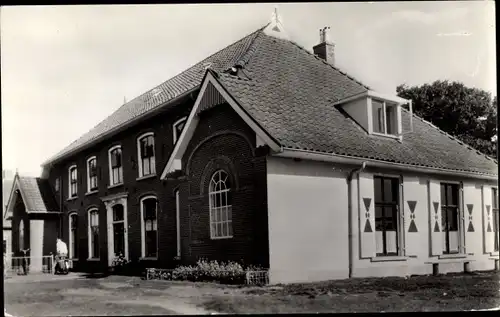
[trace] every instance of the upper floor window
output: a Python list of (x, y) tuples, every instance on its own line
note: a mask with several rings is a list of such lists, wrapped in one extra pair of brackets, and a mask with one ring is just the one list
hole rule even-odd
[(397, 109), (395, 103), (394, 105), (384, 101), (375, 99), (372, 99), (372, 122), (373, 132), (376, 133), (393, 135), (397, 134), (397, 115), (396, 111)]
[(232, 205), (231, 184), (227, 173), (222, 170), (218, 170), (213, 175), (210, 182), (209, 187), (210, 220), (210, 228), (211, 238), (231, 238), (233, 233), (232, 226)]
[(180, 119), (173, 124), (173, 140), (174, 144), (176, 143), (181, 134), (188, 118), (184, 117)]
[(154, 139), (154, 134), (151, 132), (145, 134), (138, 138), (138, 145), (137, 143), (138, 148), (139, 168), (139, 177), (150, 175), (154, 175), (156, 173), (155, 166), (155, 162)]
[(120, 145), (112, 147), (109, 151), (109, 161), (110, 181), (110, 185), (114, 185), (123, 183), (123, 174), (122, 157), (122, 153), (121, 146), (118, 146)]
[(498, 202), (499, 198), (498, 193), (498, 189), (496, 188), (492, 188), (492, 211), (493, 221), (494, 243), (494, 251), (497, 252), (499, 251), (499, 238), (500, 240), (499, 231), (499, 209)]
[(95, 156), (90, 158), (87, 161), (87, 191), (89, 192), (94, 191), (98, 189), (97, 180), (97, 160)]
[(447, 254), (459, 252), (459, 203), (459, 184), (453, 184), (441, 183), (441, 212), (443, 232), (444, 238), (443, 253)]
[(77, 167), (78, 166), (74, 165), (69, 168), (69, 198), (76, 197), (77, 195)]

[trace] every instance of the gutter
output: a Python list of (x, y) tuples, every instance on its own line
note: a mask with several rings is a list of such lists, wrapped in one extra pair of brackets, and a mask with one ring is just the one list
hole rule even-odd
[(359, 158), (351, 156), (318, 152), (303, 150), (284, 148), (284, 152), (275, 154), (274, 155), (278, 157), (294, 158), (343, 164), (352, 164), (356, 165), (361, 164), (364, 162), (369, 162), (371, 167), (390, 169), (406, 172), (420, 173), (420, 174), (424, 173), (449, 176), (460, 176), (466, 178), (489, 180), (497, 181), (498, 177), (497, 175), (487, 174), (446, 169), (411, 165), (399, 163), (386, 162), (380, 160), (364, 158)]
[[(362, 163), (361, 167), (353, 169), (349, 172), (347, 177), (348, 191), (348, 245), (349, 267), (349, 273), (348, 277), (352, 278), (354, 258), (354, 250), (353, 235), (354, 229), (353, 222), (353, 201), (354, 195), (352, 195), (352, 179), (355, 173), (358, 177), (358, 196), (359, 194), (359, 173), (366, 168), (366, 161)], [(360, 202), (358, 197), (357, 202), (358, 211), (360, 207)]]
[(47, 160), (41, 164), (42, 169), (43, 168), (50, 163), (53, 164), (76, 153), (97, 143), (104, 140), (105, 138), (110, 137), (114, 134), (117, 133), (150, 116), (156, 115), (156, 113), (162, 110), (166, 106), (177, 102), (183, 99), (187, 96), (192, 96), (191, 94), (201, 87), (199, 85), (191, 89), (176, 97), (158, 106), (153, 109), (142, 114), (112, 129), (108, 131), (104, 134), (67, 152), (53, 158)]

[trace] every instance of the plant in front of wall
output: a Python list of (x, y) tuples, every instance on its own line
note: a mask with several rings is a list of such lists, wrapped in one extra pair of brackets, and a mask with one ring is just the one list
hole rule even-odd
[(115, 273), (120, 273), (124, 272), (127, 267), (131, 262), (125, 258), (125, 256), (121, 253), (119, 253), (112, 261), (112, 271)]

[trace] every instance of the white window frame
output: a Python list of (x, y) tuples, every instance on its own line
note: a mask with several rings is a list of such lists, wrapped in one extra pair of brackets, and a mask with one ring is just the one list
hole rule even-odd
[[(116, 186), (123, 184), (124, 180), (123, 179), (123, 166), (124, 162), (123, 155), (123, 150), (121, 145), (115, 145), (108, 150), (108, 155), (109, 183), (109, 187)], [(120, 149), (121, 155), (121, 167), (120, 165), (121, 173), (121, 182), (113, 183), (113, 176), (112, 163), (111, 154), (115, 149)]]
[[(72, 217), (76, 217), (77, 219), (77, 225), (78, 223), (78, 215), (76, 211), (74, 211), (69, 213), (68, 218), (68, 234), (69, 232), (68, 239), (68, 255), (69, 259), (77, 260), (77, 257), (75, 257), (75, 250), (76, 249), (72, 248), (73, 243), (72, 232)], [(78, 226), (76, 229), (76, 236), (78, 236)], [(75, 241), (75, 246), (77, 242), (78, 241)]]
[(180, 258), (181, 256), (181, 243), (180, 224), (180, 201), (179, 190), (178, 188), (175, 192), (176, 206), (176, 229), (177, 249), (177, 257)]
[[(77, 165), (73, 165), (68, 168), (68, 199), (73, 199), (77, 197), (78, 195), (78, 172)], [(74, 168), (76, 171), (76, 190), (75, 195), (72, 195), (72, 183), (71, 172)]]
[[(99, 260), (101, 254), (97, 254), (99, 255), (93, 257), (92, 240), (93, 239), (91, 225), (91, 213), (96, 212), (97, 212), (97, 224), (99, 231), (99, 239), (101, 234), (100, 230), (99, 215), (99, 210), (96, 208), (92, 208), (87, 211), (88, 219), (88, 259), (91, 260)], [(96, 242), (99, 244), (99, 241)]]
[[(154, 132), (148, 132), (141, 135), (137, 138), (137, 152), (139, 177), (148, 177), (156, 175), (156, 160), (155, 141), (155, 137)], [(142, 150), (141, 144), (141, 140), (151, 136), (153, 139), (153, 155), (150, 159), (153, 161), (152, 166), (152, 172), (146, 175), (144, 175), (143, 166), (143, 162), (141, 150)]]
[[(231, 187), (227, 188), (225, 184), (227, 179), (229, 179), (229, 173), (222, 169), (219, 169), (213, 173), (210, 179), (209, 188), (209, 213), (210, 223), (209, 221), (211, 239), (228, 239), (233, 237), (233, 233), (229, 234), (229, 228), (231, 228), (231, 232), (233, 232), (232, 223), (232, 205), (228, 205), (216, 207), (213, 207), (213, 197), (217, 195), (226, 195), (231, 191)], [(221, 172), (226, 173), (226, 179), (222, 182), (224, 182), (225, 189), (214, 191), (212, 185), (214, 182), (214, 177)], [(218, 234), (218, 232), (214, 232), (212, 224), (218, 225), (219, 223), (227, 225), (227, 235)], [(212, 216), (213, 211), (216, 212), (221, 211), (220, 217), (224, 211), (226, 214), (226, 220), (224, 221), (221, 220), (215, 221)], [(231, 220), (229, 220), (229, 213), (231, 213)], [(214, 208), (219, 208), (222, 210), (214, 210)], [(226, 199), (227, 202), (227, 195)]]
[(86, 162), (87, 178), (87, 193), (95, 192), (98, 191), (98, 178), (96, 174), (95, 178), (96, 176), (96, 182), (97, 188), (95, 189), (91, 189), (91, 182), (89, 165), (90, 161), (95, 160), (96, 162), (96, 170), (97, 168), (97, 157), (95, 156), (91, 156), (93, 157), (88, 158)]
[[(173, 144), (176, 144), (177, 141), (181, 134), (177, 135), (177, 129), (176, 127), (180, 124), (187, 121), (187, 117), (183, 117), (173, 123)], [(185, 127), (184, 125), (184, 127), (183, 130)]]
[[(158, 255), (159, 244), (158, 237), (159, 239), (158, 228), (158, 213), (159, 203), (158, 198), (154, 195), (148, 195), (143, 197), (140, 200), (140, 206), (141, 228), (141, 256), (142, 258), (146, 258), (146, 233), (144, 217), (144, 201), (150, 199), (155, 199), (156, 201), (156, 241), (156, 249), (157, 247), (156, 253), (156, 257), (151, 257), (157, 259)], [(148, 259), (152, 259), (149, 256)]]
[[(387, 101), (383, 99), (375, 98), (371, 98), (370, 105), (371, 103), (371, 128), (373, 134), (386, 136), (397, 137), (398, 135), (398, 127), (399, 123), (398, 112), (398, 105)], [(379, 132), (375, 131), (374, 120), (375, 120), (374, 115), (375, 115), (373, 103), (374, 101), (382, 104), (383, 127), (383, 131)], [(387, 107), (392, 107), (394, 110), (392, 126), (393, 126), (393, 133), (387, 133)]]

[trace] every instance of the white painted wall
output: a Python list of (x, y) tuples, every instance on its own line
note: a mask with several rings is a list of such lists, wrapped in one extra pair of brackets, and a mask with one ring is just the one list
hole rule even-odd
[(42, 269), (42, 264), (44, 233), (44, 220), (35, 220), (31, 219), (30, 222), (30, 252), (29, 252), (31, 259), (30, 267), (30, 271), (36, 272), (40, 272)]
[(6, 246), (5, 255), (6, 264), (10, 266), (11, 265), (12, 251), (12, 231), (10, 230), (4, 229), (3, 232), (3, 240), (7, 241), (6, 242)]
[(342, 106), (345, 111), (361, 126), (367, 131), (369, 131), (369, 120), (370, 116), (368, 114), (368, 98), (364, 97), (359, 99), (349, 102)]
[(291, 159), (269, 157), (267, 161), (267, 180), (269, 223), (270, 269), (270, 283), (284, 283), (348, 278), (348, 251), (347, 247), (348, 229), (348, 199), (345, 173), (333, 171), (331, 164), (301, 161), (297, 162)]
[[(496, 253), (492, 252), (494, 235), (485, 231), (488, 218), (486, 208), (489, 204), (491, 216), (491, 186), (484, 182), (463, 180), (460, 221), (464, 231), (457, 238), (461, 250), (459, 258), (443, 255), (443, 235), (441, 225), (440, 183), (450, 181), (426, 175), (384, 173), (381, 175), (400, 177), (403, 181), (400, 191), (400, 212), (399, 244), (401, 248), (398, 257), (377, 257), (377, 236), (375, 221), (373, 173), (364, 171), (352, 180), (351, 215), (353, 256), (352, 277), (398, 276), (432, 274), (433, 263), (438, 263), (440, 273), (464, 271), (464, 262), (469, 262), (472, 270), (494, 270)], [(270, 263), (270, 283), (285, 283), (347, 278), (349, 273), (348, 202), (347, 168), (339, 172), (339, 166), (325, 163), (270, 157), (267, 162)], [(363, 231), (369, 220), (373, 233)], [(364, 198), (371, 198), (367, 213)], [(436, 219), (439, 225), (439, 232), (433, 232)], [(468, 205), (472, 205), (472, 218), (469, 218)], [(438, 215), (434, 211), (434, 202), (438, 202)], [(411, 220), (415, 223), (416, 230), (410, 230)], [(410, 211), (411, 203), (415, 206), (413, 215)], [(470, 221), (475, 231), (468, 231)]]

